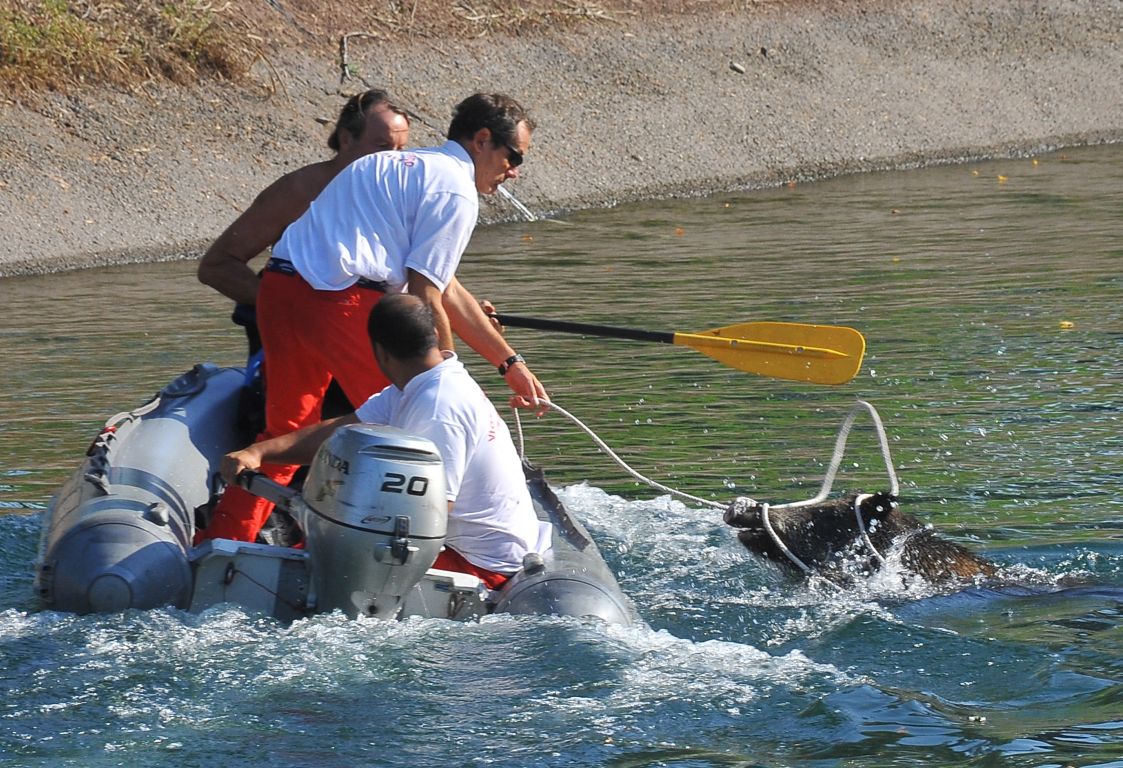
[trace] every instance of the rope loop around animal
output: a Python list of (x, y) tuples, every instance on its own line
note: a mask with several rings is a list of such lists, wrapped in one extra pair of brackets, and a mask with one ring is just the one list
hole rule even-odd
[[(771, 509), (797, 509), (821, 503), (828, 497), (845, 453), (846, 444), (857, 417), (864, 412), (868, 413), (875, 427), (890, 486), (889, 492), (895, 497), (899, 495), (899, 484), (893, 464), (884, 425), (875, 407), (866, 400), (858, 400), (846, 416), (837, 435), (831, 461), (817, 495), (806, 500), (780, 505), (773, 505)], [(861, 504), (872, 494), (860, 494), (854, 499), (853, 510), (862, 541), (878, 562), (884, 565), (885, 559), (872, 542), (861, 514)], [(766, 512), (762, 510), (761, 518), (763, 526), (770, 537), (793, 563), (806, 573), (811, 573), (806, 565), (779, 542), (779, 536), (774, 532)]]
[(769, 514), (770, 506), (767, 502), (760, 505), (760, 517), (763, 527), (772, 541), (783, 554), (795, 565), (803, 572), (809, 576), (813, 573), (812, 569), (807, 565), (791, 551), (775, 531), (771, 524)]
[[(845, 447), (857, 417), (863, 413), (868, 413), (875, 427), (890, 486), (890, 493), (896, 497), (899, 492), (899, 483), (894, 469), (884, 425), (875, 407), (865, 400), (858, 400), (845, 417), (837, 435), (831, 461), (817, 495), (806, 500), (779, 505), (757, 502), (750, 498), (746, 499), (760, 508), (762, 526), (778, 549), (798, 568), (806, 574), (812, 575), (813, 571), (787, 547), (771, 525), (769, 510), (796, 509), (821, 503), (828, 497), (845, 453)], [(599, 448), (627, 473), (644, 484), (674, 496), (706, 506), (724, 510), (727, 505), (698, 497), (669, 487), (648, 478), (634, 470), (622, 459), (591, 429), (575, 416), (553, 401), (543, 403), (566, 418), (589, 436)], [(871, 494), (859, 494), (854, 501), (853, 508), (862, 541), (880, 563), (884, 563), (885, 559), (873, 544), (861, 515), (861, 504)], [(525, 461), (525, 441), (518, 409), (512, 409), (515, 418), (520, 458)]]
[(873, 495), (867, 493), (857, 495), (853, 503), (853, 508), (861, 538), (876, 560), (881, 564), (885, 564), (885, 558), (877, 549), (874, 545), (868, 533), (863, 519), (861, 515), (861, 506), (864, 501)]

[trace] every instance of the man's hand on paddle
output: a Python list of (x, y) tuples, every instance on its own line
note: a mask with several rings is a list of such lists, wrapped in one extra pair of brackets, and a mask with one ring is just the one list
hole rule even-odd
[(497, 317), (498, 311), (494, 305), (487, 299), (481, 299), (478, 304), (485, 315), (487, 315), (493, 327), (502, 335), (505, 333), (505, 329)]

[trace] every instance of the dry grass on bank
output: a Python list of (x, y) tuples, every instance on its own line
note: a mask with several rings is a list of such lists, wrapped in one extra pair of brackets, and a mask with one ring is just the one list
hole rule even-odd
[(768, 0), (402, 0), (383, 2), (357, 2), (353, 0), (0, 0), (0, 84), (10, 95), (48, 90), (65, 91), (92, 84), (134, 88), (152, 79), (183, 84), (214, 78), (239, 82), (257, 61), (286, 46), (334, 50), (343, 34), (360, 33), (388, 39), (475, 38), (491, 35), (523, 35), (651, 15), (721, 13), (755, 7)]
[(247, 45), (229, 5), (224, 8), (193, 0), (163, 0), (67, 2), (63, 0), (0, 0), (0, 78), (9, 91), (66, 90), (86, 84), (107, 84), (127, 86), (155, 78), (186, 84), (203, 75), (235, 79), (246, 71), (258, 53)]

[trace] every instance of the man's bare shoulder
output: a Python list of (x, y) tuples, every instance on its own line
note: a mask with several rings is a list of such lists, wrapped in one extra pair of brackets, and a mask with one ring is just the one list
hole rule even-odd
[(261, 197), (287, 198), (296, 204), (301, 202), (305, 208), (317, 196), (338, 172), (335, 161), (326, 160), (301, 167), (280, 177), (262, 192)]

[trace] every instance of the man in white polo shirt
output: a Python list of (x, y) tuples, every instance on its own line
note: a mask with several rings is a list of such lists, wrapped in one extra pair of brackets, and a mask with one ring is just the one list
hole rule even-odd
[[(425, 149), (381, 152), (358, 159), (333, 178), (304, 214), (285, 230), (263, 275), (257, 299), (257, 319), (264, 349), (266, 424), (259, 440), (285, 434), (319, 420), (324, 394), (333, 376), (352, 403), (361, 403), (388, 383), (372, 363), (365, 321), (383, 295), (404, 292), (420, 297), (433, 312), (440, 349), (454, 349), (452, 330), (496, 367), (515, 394), (514, 403), (525, 406), (546, 398), (546, 390), (454, 275), (478, 218), (479, 194), (493, 194), (506, 179), (517, 178), (535, 124), (517, 102), (500, 94), (474, 94), (456, 106), (445, 145)], [(253, 541), (273, 506), (237, 487), (227, 489), (200, 537)], [(272, 464), (261, 468), (264, 475), (286, 484), (298, 467)]]
[(517, 453), (508, 429), (489, 399), (452, 352), (438, 348), (432, 310), (420, 297), (396, 293), (383, 299), (373, 310), (369, 319), (369, 335), (375, 358), (393, 384), (367, 400), (355, 412), (247, 447), (224, 457), (221, 473), (231, 485), (240, 471), (257, 469), (265, 462), (310, 463), (320, 444), (341, 425), (360, 422), (390, 425), (432, 440), (443, 458), (449, 505), (449, 519), (445, 547), (433, 567), (474, 574), (495, 590), (520, 568), (524, 556), (536, 546), (540, 530)]

